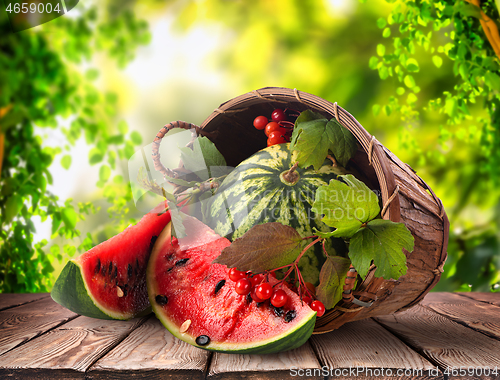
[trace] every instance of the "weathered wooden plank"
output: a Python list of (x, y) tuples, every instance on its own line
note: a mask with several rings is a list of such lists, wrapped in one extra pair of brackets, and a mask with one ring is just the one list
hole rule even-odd
[(49, 297), (45, 297), (37, 301), (32, 302), (0, 312), (0, 355), (29, 340), (71, 319), (77, 317), (77, 315), (59, 305)]
[[(232, 354), (214, 353), (206, 379), (214, 380), (219, 379), (242, 379), (255, 380), (298, 378), (298, 373), (294, 375), (293, 370), (304, 370), (304, 377), (299, 377), (302, 379), (323, 379), (323, 375), (320, 372), (320, 365), (308, 341), (302, 346), (293, 350), (275, 354), (261, 355), (239, 354), (241, 355)], [(307, 371), (311, 371), (311, 375), (307, 375)]]
[(0, 311), (10, 308), (18, 306), (31, 302), (44, 298), (51, 296), (47, 293), (0, 293)]
[[(491, 368), (497, 367), (500, 371), (500, 342), (461, 325), (422, 306), (418, 305), (406, 311), (387, 316), (378, 317), (375, 319), (395, 334), (402, 340), (427, 358), (433, 363), (438, 364), (443, 373), (447, 374), (446, 370), (464, 368)], [(449, 379), (458, 378), (465, 378), (458, 376), (450, 376)]]
[(143, 319), (135, 319), (130, 321), (102, 320), (80, 316), (75, 319), (46, 333), (39, 337), (0, 356), (0, 378), (13, 374), (15, 379), (32, 379), (36, 377), (55, 379), (77, 378), (84, 379), (86, 370), (96, 361), (122, 340), (139, 325), (145, 320)]
[(174, 337), (155, 317), (152, 317), (136, 329), (123, 341), (93, 365), (87, 372), (87, 379), (91, 380), (106, 379), (166, 379), (170, 378), (191, 380), (203, 378), (209, 357), (210, 352), (192, 346)]
[(373, 378), (382, 379), (410, 379), (443, 378), (442, 374), (433, 364), (411, 349), (388, 331), (371, 319), (367, 319), (348, 323), (329, 333), (320, 335), (313, 335), (311, 341), (320, 361), (332, 377), (341, 377), (347, 379), (369, 379)]
[(460, 295), (480, 301), (493, 304), (497, 306), (500, 306), (500, 293), (496, 293), (476, 292), (471, 292), (467, 293), (459, 293)]
[(434, 293), (424, 299), (421, 304), (430, 308), (434, 311), (459, 323), (496, 339), (500, 339), (500, 307), (455, 294), (451, 293)]

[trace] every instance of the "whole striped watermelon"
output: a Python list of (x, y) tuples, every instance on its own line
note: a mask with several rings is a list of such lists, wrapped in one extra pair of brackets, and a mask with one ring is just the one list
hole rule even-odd
[[(313, 227), (321, 231), (331, 231), (330, 227), (321, 222), (321, 216), (311, 211), (316, 189), (320, 186), (327, 185), (330, 180), (336, 180), (338, 175), (347, 173), (344, 169), (332, 166), (331, 161), (326, 160), (320, 170), (296, 168), (292, 181), (286, 180), (285, 172), (289, 171), (293, 164), (289, 143), (270, 146), (258, 152), (238, 165), (224, 180), (214, 196), (207, 203), (205, 215), (207, 224), (218, 234), (233, 240), (240, 237), (254, 225), (270, 222), (277, 222), (294, 227), (302, 237), (314, 235)], [(301, 260), (299, 266), (306, 282), (317, 284), (320, 270), (325, 258), (320, 244), (316, 244)], [(341, 255), (345, 253), (345, 245), (341, 239), (330, 239), (325, 245), (328, 251), (334, 254)], [(312, 240), (305, 240), (303, 246), (307, 245)]]

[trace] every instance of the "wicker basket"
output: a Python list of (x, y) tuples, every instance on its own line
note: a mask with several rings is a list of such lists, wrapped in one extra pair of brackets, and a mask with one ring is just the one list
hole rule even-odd
[[(253, 119), (262, 114), (269, 114), (276, 108), (288, 108), (300, 111), (311, 108), (329, 118), (334, 117), (354, 134), (358, 142), (358, 151), (350, 163), (367, 176), (366, 181), (368, 186), (381, 192), (383, 206), (382, 217), (397, 222), (403, 222), (412, 233), (415, 240), (415, 247), (412, 253), (407, 254), (408, 272), (396, 281), (374, 277), (375, 267), (371, 268), (366, 278), (353, 291), (354, 297), (361, 302), (356, 303), (341, 301), (336, 307), (317, 319), (314, 333), (324, 333), (335, 329), (347, 322), (404, 310), (416, 305), (431, 289), (439, 281), (447, 255), (446, 251), (448, 241), (449, 223), (441, 201), (411, 167), (401, 161), (371, 135), (343, 108), (316, 96), (293, 89), (269, 87), (243, 94), (219, 106), (203, 123), (197, 131), (209, 137), (216, 145), (230, 166), (236, 166), (242, 161), (267, 146), (267, 137), (252, 126)], [(165, 132), (174, 127), (195, 128), (192, 124), (177, 122), (165, 126), (154, 140), (158, 146)], [(164, 170), (157, 155), (156, 160), (158, 170)], [(364, 302), (372, 305), (368, 307), (358, 305)], [(157, 147), (153, 155), (158, 153)]]

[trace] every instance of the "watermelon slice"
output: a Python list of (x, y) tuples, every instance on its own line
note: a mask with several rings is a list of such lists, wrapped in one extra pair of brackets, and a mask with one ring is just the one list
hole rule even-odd
[[(304, 344), (313, 332), (317, 313), (312, 311), (306, 303), (302, 303), (297, 294), (282, 286), (288, 296), (287, 304), (282, 308), (274, 308), (269, 302), (257, 303), (249, 297), (237, 294), (234, 289), (235, 283), (229, 279), (227, 266), (211, 263), (230, 242), (196, 219), (186, 216), (183, 221), (188, 237), (177, 239), (171, 235), (171, 223), (167, 226), (156, 241), (147, 269), (147, 281), (149, 298), (156, 316), (173, 335), (186, 342), (204, 349), (230, 353), (270, 353), (294, 349)], [(272, 285), (278, 281), (270, 276), (269, 281)]]
[(150, 306), (147, 294), (146, 279), (146, 269), (148, 260), (157, 237), (171, 219), (170, 212), (165, 210), (165, 204), (162, 202), (135, 225), (127, 227), (123, 232), (96, 246), (77, 258), (69, 261), (63, 269), (56, 282), (51, 293), (52, 298), (61, 305), (79, 314), (91, 317), (105, 319), (128, 319), (150, 312)]

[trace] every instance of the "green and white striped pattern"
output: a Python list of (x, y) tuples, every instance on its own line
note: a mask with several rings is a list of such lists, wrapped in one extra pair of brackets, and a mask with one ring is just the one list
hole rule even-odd
[[(292, 165), (292, 155), (289, 149), (289, 144), (277, 144), (260, 151), (238, 165), (226, 178), (208, 204), (208, 218), (207, 223), (220, 235), (233, 240), (240, 237), (254, 225), (270, 222), (277, 222), (294, 227), (302, 237), (314, 235), (313, 226), (322, 231), (328, 231), (332, 229), (320, 221), (320, 216), (315, 215), (311, 210), (316, 190), (319, 186), (326, 185), (339, 174), (345, 174), (345, 170), (332, 167), (331, 162), (327, 160), (317, 173), (312, 167), (306, 170), (297, 167), (296, 171), (300, 176), (299, 180), (293, 185), (288, 184), (280, 178), (280, 174), (290, 169)], [(301, 272), (307, 282), (317, 283), (319, 278), (319, 271), (324, 260), (324, 256), (320, 244), (316, 244), (315, 249), (311, 249), (300, 262)], [(326, 245), (328, 249), (332, 249), (332, 240)], [(311, 241), (306, 240), (304, 246)]]

